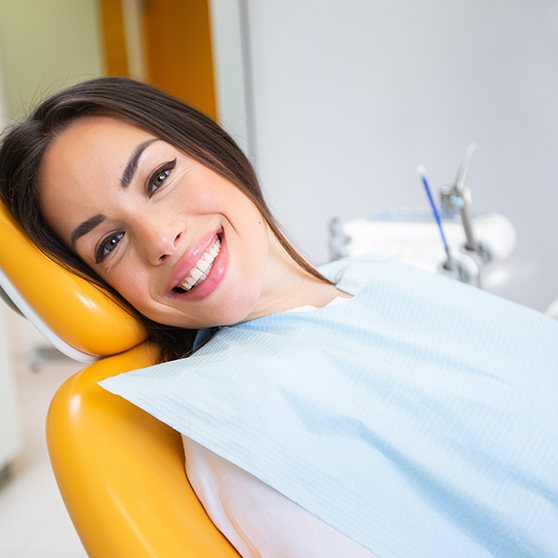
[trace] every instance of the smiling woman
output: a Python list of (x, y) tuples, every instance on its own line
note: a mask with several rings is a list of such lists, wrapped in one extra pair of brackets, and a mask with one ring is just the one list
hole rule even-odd
[(182, 433), (188, 478), (212, 520), (244, 557), (398, 558), (402, 556), (505, 557), (553, 557), (558, 555), (558, 405), (558, 323), (538, 313), (435, 274), (426, 273), (385, 258), (342, 260), (314, 270), (285, 239), (267, 208), (250, 163), (226, 133), (199, 112), (144, 84), (120, 78), (104, 78), (77, 85), (46, 100), (29, 119), (6, 133), (0, 148), (0, 193), (5, 204), (40, 248), (78, 273), (112, 290), (132, 305), (148, 325), (153, 339), (162, 346), (161, 360), (179, 359), (105, 379), (100, 384)]
[[(102, 78), (73, 86), (42, 103), (28, 121), (16, 127), (3, 141), (3, 154), (18, 152), (18, 160), (5, 156), (0, 171), (5, 203), (39, 246), (54, 258), (127, 300), (139, 312), (155, 341), (162, 347), (163, 361), (190, 353), (196, 328), (230, 324), (294, 305), (310, 296), (319, 306), (333, 297), (336, 289), (299, 255), (285, 239), (264, 202), (257, 179), (246, 157), (227, 134), (209, 118), (181, 102), (143, 83), (121, 78)], [(207, 264), (210, 249), (218, 249), (210, 270)], [(290, 285), (295, 297), (285, 296), (285, 287)]]
[[(96, 116), (80, 118), (58, 133), (45, 152), (41, 172), (39, 196), (41, 214), (59, 239), (143, 315), (156, 322), (181, 328), (194, 329), (233, 324), (292, 307), (308, 299), (319, 304), (322, 297), (334, 298), (335, 288), (305, 271), (292, 259), (278, 241), (257, 206), (229, 180), (165, 141), (152, 137), (152, 133), (114, 117)], [(289, 296), (285, 296), (285, 285), (293, 286)]]

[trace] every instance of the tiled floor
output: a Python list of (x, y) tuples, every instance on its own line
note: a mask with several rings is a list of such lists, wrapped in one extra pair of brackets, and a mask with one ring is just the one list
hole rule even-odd
[[(44, 432), (46, 414), (51, 397), (61, 383), (83, 365), (64, 358), (51, 359), (42, 364), (37, 372), (31, 371), (28, 364), (28, 351), (24, 347), (14, 351), (14, 376), (21, 436), (21, 451), (11, 466), (10, 476), (0, 483), (0, 558), (85, 558), (86, 554), (72, 525), (58, 491), (48, 458)], [(15, 321), (15, 326), (20, 337), (24, 326)], [(23, 338), (29, 338), (24, 333)]]

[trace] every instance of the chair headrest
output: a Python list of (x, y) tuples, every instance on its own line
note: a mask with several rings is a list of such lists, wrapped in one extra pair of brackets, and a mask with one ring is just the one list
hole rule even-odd
[(22, 314), (30, 320), (56, 347), (76, 360), (87, 361), (122, 352), (142, 342), (148, 335), (136, 316), (110, 295), (50, 259), (37, 248), (11, 216), (4, 205), (0, 203), (0, 286)]

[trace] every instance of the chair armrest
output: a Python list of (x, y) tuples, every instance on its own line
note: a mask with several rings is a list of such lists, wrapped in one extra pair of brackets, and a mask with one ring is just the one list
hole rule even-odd
[(122, 354), (99, 361), (78, 372), (61, 386), (52, 400), (47, 419), (47, 438), (50, 458), (60, 490), (74, 525), (89, 556), (99, 558), (123, 556), (169, 558), (188, 556), (199, 558), (238, 557), (237, 552), (211, 522), (197, 498), (186, 477), (182, 444), (178, 433), (118, 396), (112, 395), (96, 384), (100, 380), (118, 373), (154, 364), (155, 348), (145, 343)]

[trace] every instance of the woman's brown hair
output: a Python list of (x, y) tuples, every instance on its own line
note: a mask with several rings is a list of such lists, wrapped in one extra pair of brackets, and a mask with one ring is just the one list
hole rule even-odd
[[(326, 281), (290, 244), (280, 230), (265, 202), (255, 173), (248, 159), (227, 133), (209, 118), (181, 101), (139, 81), (117, 77), (104, 77), (82, 82), (55, 94), (40, 104), (26, 121), (14, 126), (4, 134), (0, 147), (0, 195), (8, 209), (38, 247), (53, 259), (96, 284), (118, 296), (98, 275), (56, 237), (41, 215), (39, 203), (39, 174), (43, 157), (53, 138), (78, 118), (95, 115), (107, 115), (126, 120), (162, 139), (232, 182), (254, 203), (287, 253), (306, 271), (317, 278)], [(151, 339), (161, 346), (161, 361), (183, 357), (191, 352), (196, 331), (159, 324), (139, 315), (147, 328)]]

